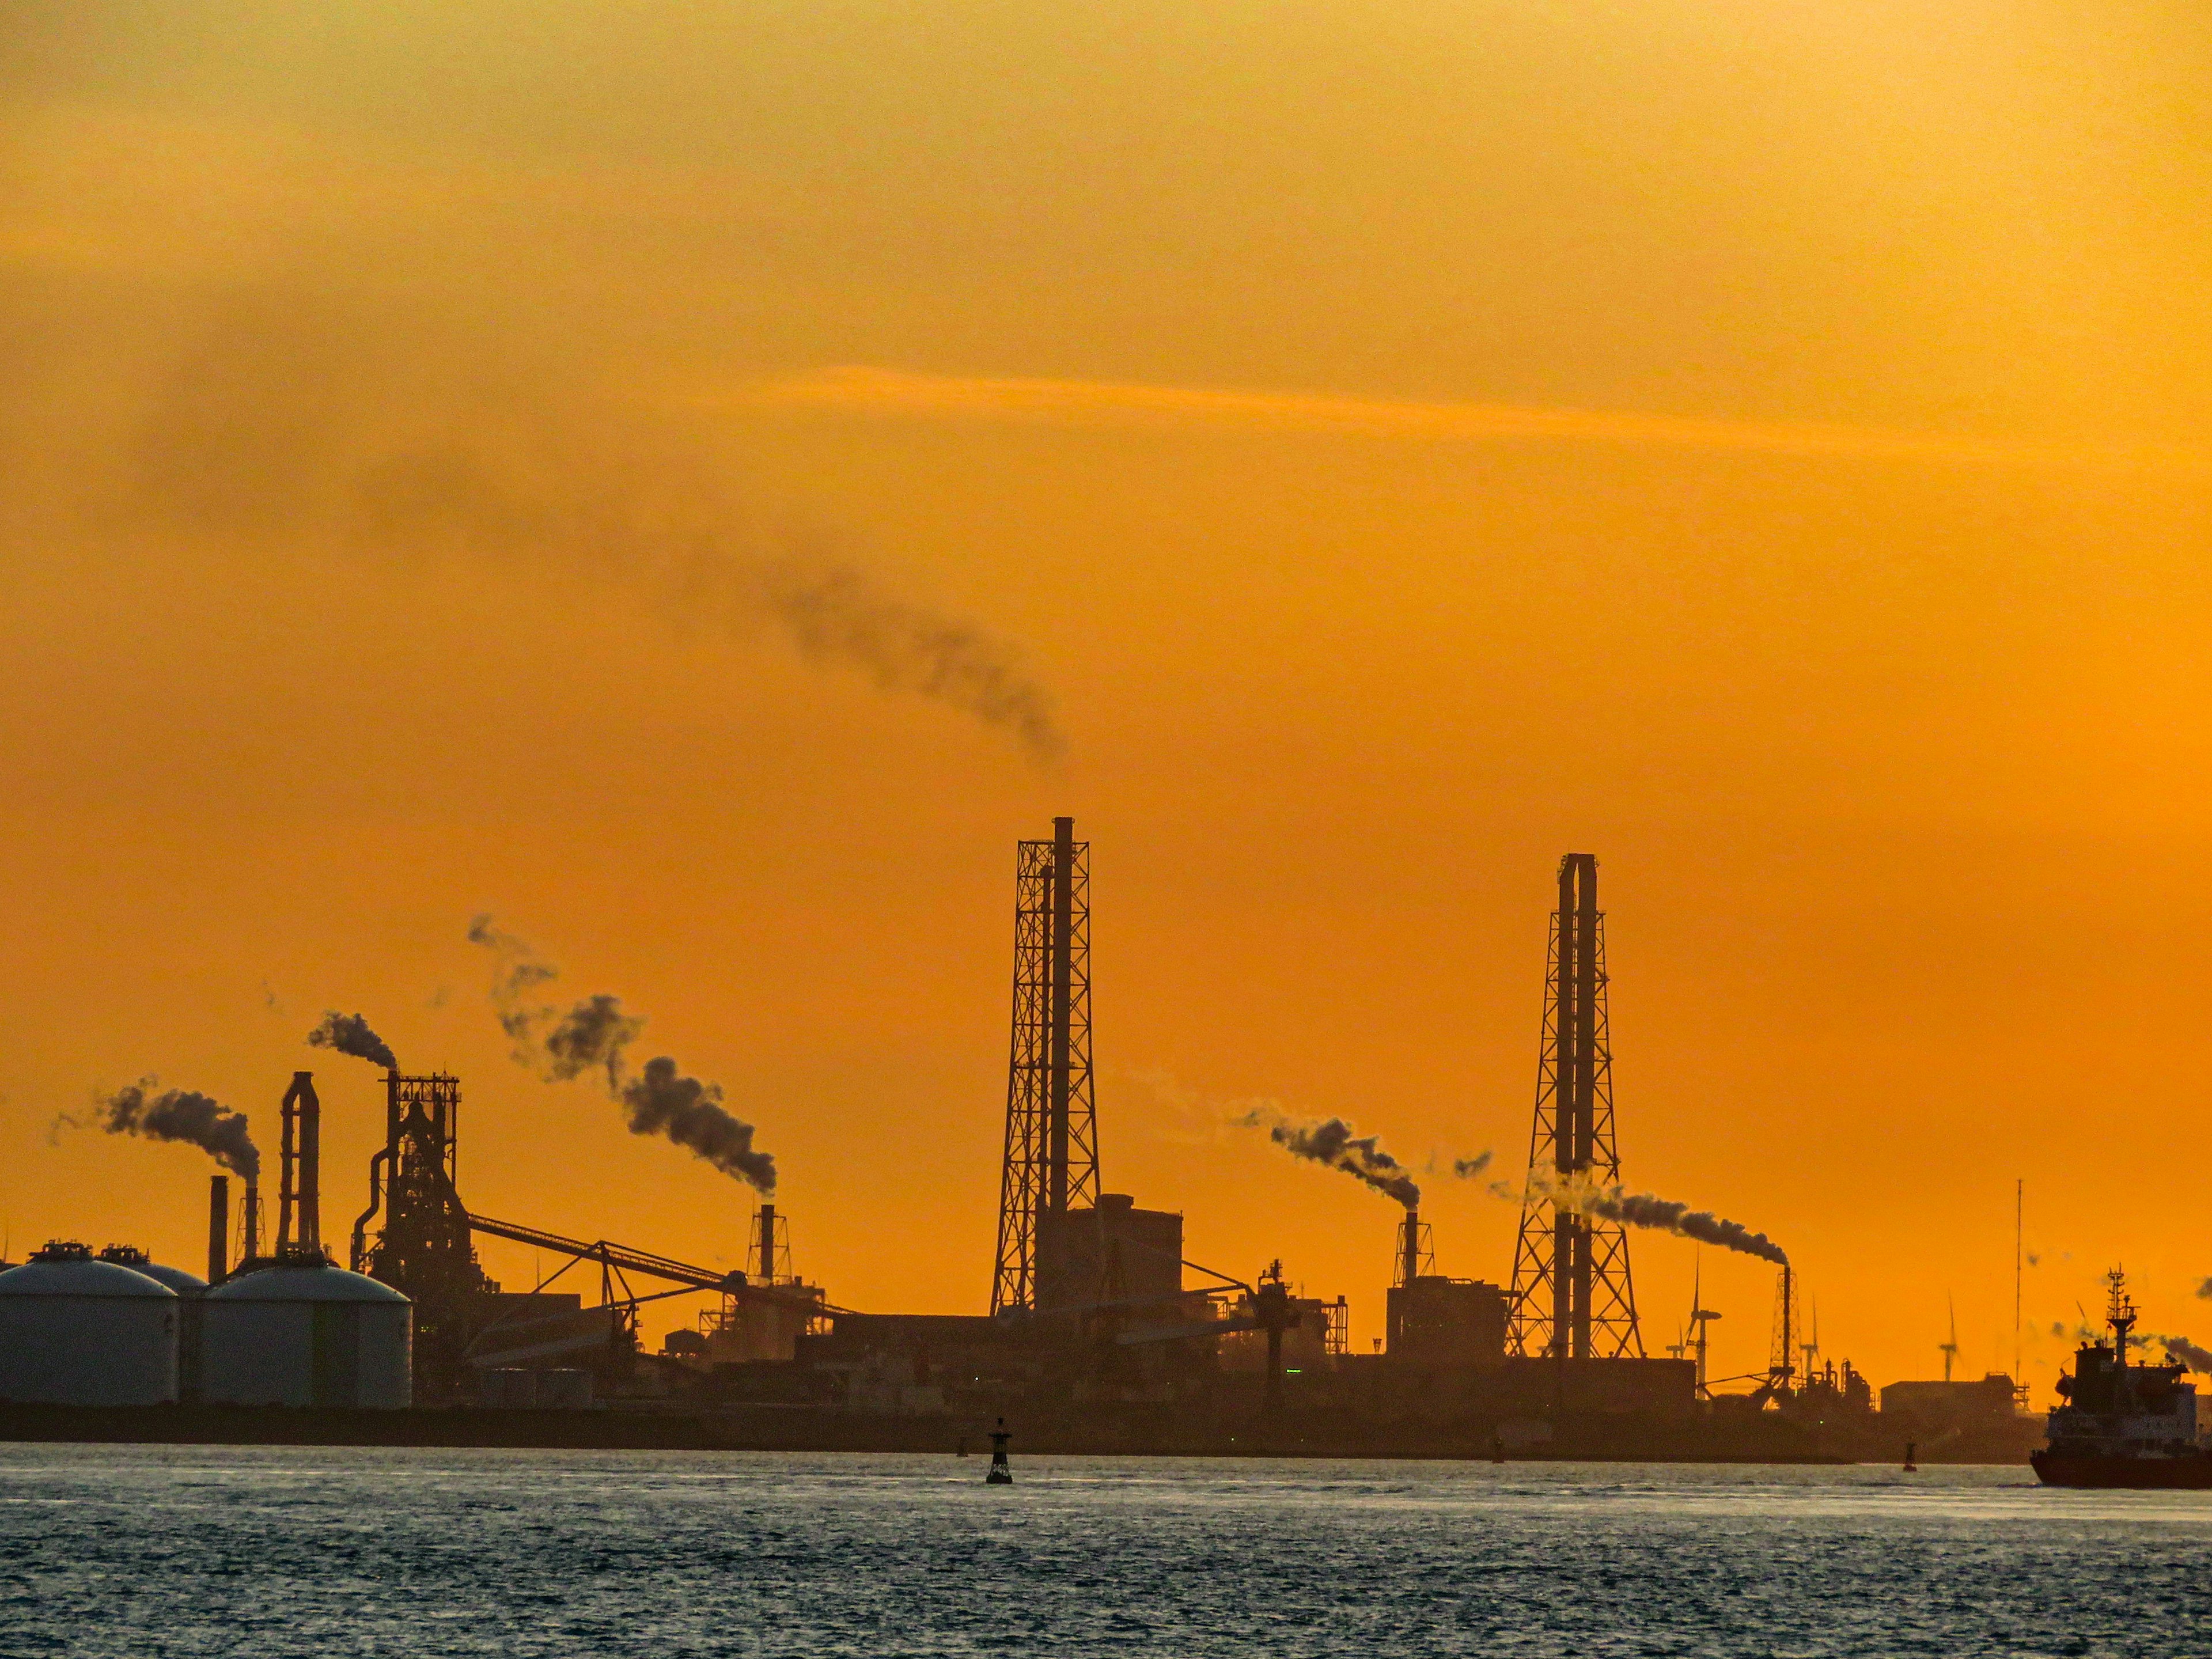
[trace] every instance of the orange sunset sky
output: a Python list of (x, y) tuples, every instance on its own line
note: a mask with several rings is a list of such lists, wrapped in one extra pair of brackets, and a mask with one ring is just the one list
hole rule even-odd
[[(15, 1255), (54, 1235), (201, 1259), (206, 1157), (54, 1123), (145, 1073), (247, 1110), (266, 1150), (294, 1067), (321, 1087), (331, 1231), (361, 1209), (382, 1104), (371, 1068), (301, 1046), (325, 1007), (364, 1012), (410, 1066), (463, 1078), (462, 1192), (483, 1212), (736, 1265), (750, 1194), (666, 1142), (631, 1137), (603, 1091), (542, 1083), (510, 1060), (466, 927), (483, 910), (648, 1020), (645, 1046), (718, 1083), (779, 1162), (798, 1266), (848, 1307), (981, 1312), (988, 1295), (1006, 1078), (1014, 843), (1068, 811), (1092, 845), (1098, 1095), (1105, 1185), (1186, 1215), (1189, 1254), (1248, 1279), (1271, 1257), (1379, 1335), (1393, 1207), (1228, 1121), (1249, 1100), (1350, 1119), (1417, 1167), (1490, 1147), (1510, 1173), (1526, 1156), (1552, 875), (1563, 851), (1596, 853), (1608, 921), (1619, 1133), (1627, 1182), (1766, 1231), (1800, 1263), (1826, 1349), (1884, 1380), (1936, 1374), (1952, 1297), (1965, 1375), (2012, 1364), (2014, 1181), (2027, 1181), (2026, 1351), (2039, 1401), (2106, 1267), (2126, 1263), (2152, 1331), (2212, 1333), (2206, 1173), (2212, 641), (2212, 13), (2160, 0), (1409, 0), (198, 4), (14, 3), (0, 41), (0, 821), (5, 827), (0, 1194)], [(1507, 1278), (1515, 1211), (1449, 1175), (1425, 1180), (1443, 1270)], [(1765, 1364), (1772, 1270), (1705, 1250), (1719, 1373)], [(1649, 1347), (1675, 1340), (1698, 1251), (1646, 1233), (1632, 1248)], [(520, 1289), (531, 1253), (489, 1243), (486, 1266)]]

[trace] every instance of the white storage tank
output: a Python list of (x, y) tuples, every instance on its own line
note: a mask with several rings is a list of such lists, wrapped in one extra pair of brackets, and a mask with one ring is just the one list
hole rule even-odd
[(200, 1393), (205, 1401), (259, 1406), (404, 1408), (411, 1403), (411, 1303), (404, 1295), (375, 1279), (337, 1268), (316, 1252), (294, 1248), (271, 1264), (240, 1273), (208, 1290), (204, 1301)]
[(33, 1254), (28, 1261), (0, 1275), (0, 1399), (14, 1402), (103, 1406), (141, 1406), (173, 1402), (178, 1398), (179, 1298), (169, 1287), (124, 1265), (94, 1260), (87, 1245), (56, 1241)]
[(133, 1246), (110, 1244), (99, 1252), (99, 1261), (125, 1267), (168, 1286), (179, 1297), (194, 1297), (203, 1295), (208, 1288), (207, 1281), (189, 1271), (153, 1262), (145, 1250)]
[(206, 1280), (187, 1271), (153, 1262), (145, 1250), (137, 1247), (111, 1243), (99, 1251), (99, 1261), (127, 1267), (169, 1287), (179, 1297), (178, 1401), (187, 1403), (198, 1402), (203, 1312), (202, 1299), (208, 1287)]

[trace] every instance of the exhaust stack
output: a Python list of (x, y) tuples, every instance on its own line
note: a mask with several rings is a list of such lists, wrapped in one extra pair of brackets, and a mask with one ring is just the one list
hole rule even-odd
[(278, 1251), (293, 1243), (319, 1252), (319, 1104), (312, 1083), (312, 1072), (297, 1071), (283, 1100), (280, 1206), (277, 1240)]
[(241, 1267), (259, 1258), (260, 1203), (257, 1181), (249, 1177), (246, 1183), (244, 1197), (242, 1249), (239, 1261)]
[(763, 1203), (759, 1210), (759, 1231), (757, 1243), (759, 1256), (759, 1279), (763, 1285), (775, 1282), (777, 1244), (776, 1233), (776, 1212), (773, 1204)]
[(1399, 1284), (1410, 1286), (1420, 1275), (1420, 1227), (1418, 1206), (1407, 1206), (1401, 1234)]
[(220, 1283), (227, 1276), (229, 1223), (228, 1176), (218, 1174), (211, 1177), (210, 1187), (208, 1249), (208, 1282), (211, 1285)]

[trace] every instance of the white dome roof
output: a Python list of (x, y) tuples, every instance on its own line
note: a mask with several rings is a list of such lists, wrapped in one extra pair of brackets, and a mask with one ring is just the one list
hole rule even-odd
[(33, 1261), (0, 1273), (0, 1296), (142, 1298), (175, 1298), (177, 1293), (160, 1281), (128, 1267), (94, 1260)]
[(150, 1261), (143, 1250), (112, 1245), (101, 1251), (98, 1259), (122, 1266), (165, 1285), (180, 1297), (196, 1297), (205, 1291), (208, 1282), (189, 1271)]
[(406, 1304), (410, 1300), (397, 1290), (371, 1278), (332, 1267), (286, 1264), (255, 1269), (235, 1276), (207, 1291), (210, 1302), (336, 1302)]

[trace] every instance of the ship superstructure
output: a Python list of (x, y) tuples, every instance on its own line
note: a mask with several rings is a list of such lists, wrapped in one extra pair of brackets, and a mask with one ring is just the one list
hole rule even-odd
[(2048, 1447), (2032, 1455), (2031, 1462), (2045, 1485), (2125, 1487), (2212, 1487), (2212, 1449), (2200, 1424), (2197, 1391), (2183, 1365), (2132, 1362), (2128, 1350), (2137, 1317), (2120, 1269), (2108, 1274), (2110, 1291), (2106, 1316), (2112, 1340), (2087, 1341), (2077, 1352), (2073, 1373), (2057, 1385), (2063, 1402), (2048, 1415)]

